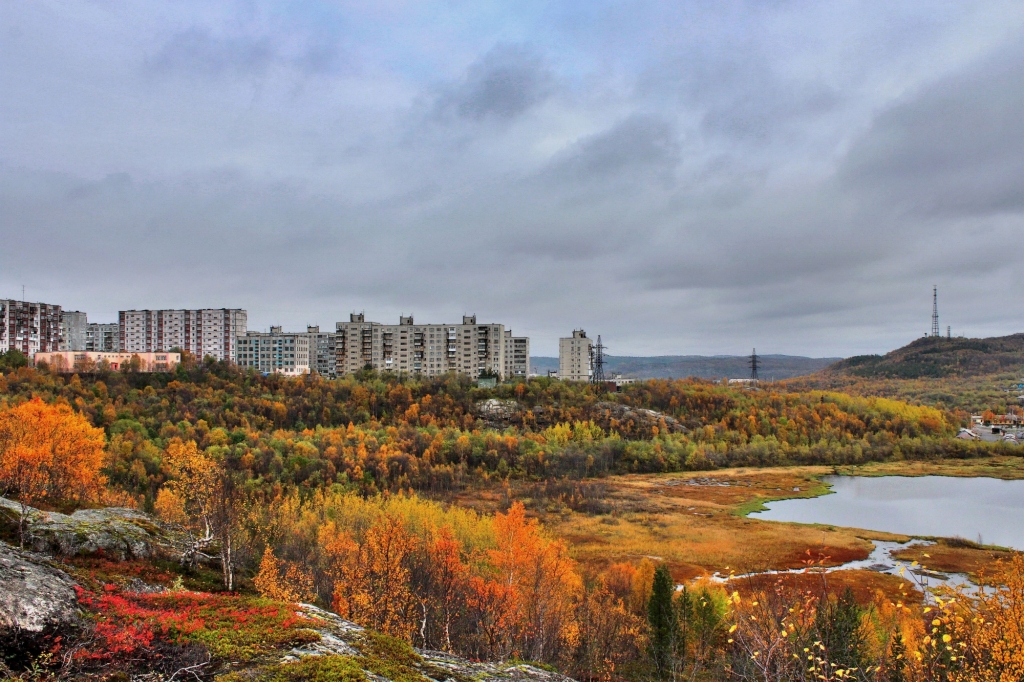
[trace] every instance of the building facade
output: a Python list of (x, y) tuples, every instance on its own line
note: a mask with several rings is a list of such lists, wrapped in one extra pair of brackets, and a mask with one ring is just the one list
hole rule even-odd
[(131, 353), (80, 351), (59, 351), (57, 352), (38, 352), (33, 360), (37, 364), (45, 363), (54, 370), (61, 373), (88, 372), (107, 370), (116, 371), (132, 367), (132, 363), (137, 359), (133, 369), (140, 372), (171, 372), (180, 364), (181, 354), (176, 352)]
[(298, 376), (310, 373), (310, 333), (283, 333), (281, 326), (272, 326), (269, 333), (257, 332), (248, 332), (236, 340), (236, 351), (234, 362), (243, 369), (251, 369), (264, 374), (281, 374), (289, 376)]
[(592, 341), (581, 328), (573, 331), (572, 337), (559, 338), (559, 366), (558, 377), (563, 380), (574, 381), (589, 381), (591, 376), (591, 365), (590, 361)]
[(336, 366), (336, 334), (331, 332), (321, 332), (318, 326), (307, 326), (307, 336), (309, 340), (310, 369), (327, 378), (333, 378), (337, 377)]
[(60, 350), (61, 328), (61, 307), (57, 305), (4, 299), (0, 299), (0, 354), (16, 348), (30, 358), (41, 352), (55, 352)]
[(485, 372), (503, 378), (506, 371), (505, 348), (505, 327), (500, 324), (478, 324), (475, 314), (463, 316), (461, 324), (416, 324), (412, 316), (401, 316), (397, 326), (365, 321), (364, 314), (352, 314), (349, 321), (336, 323), (336, 371), (338, 375), (354, 373), (368, 366), (378, 371), (399, 372), (436, 376), (450, 372), (457, 372), (475, 379)]
[(86, 350), (86, 337), (88, 324), (86, 312), (78, 311), (61, 311), (61, 337), (59, 345), (61, 351), (79, 351)]
[(234, 359), (236, 352), (236, 340), (247, 333), (247, 312), (240, 309), (200, 309), (196, 310), (132, 310), (119, 312), (119, 347), (121, 351), (134, 353), (147, 352), (162, 352), (175, 348), (187, 351), (200, 360), (208, 356), (220, 360), (230, 361)]
[(513, 337), (511, 330), (504, 330), (504, 361), (505, 365), (504, 378), (509, 379), (520, 377), (524, 379), (528, 378), (530, 374), (530, 346), (528, 337)]
[(121, 350), (120, 345), (120, 327), (118, 323), (89, 323), (86, 329), (85, 350), (93, 352), (118, 352)]

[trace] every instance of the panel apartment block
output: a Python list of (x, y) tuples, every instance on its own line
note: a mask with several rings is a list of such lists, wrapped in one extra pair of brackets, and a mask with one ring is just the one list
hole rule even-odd
[(269, 333), (249, 332), (237, 339), (237, 348), (234, 360), (237, 365), (244, 369), (252, 369), (265, 374), (275, 373), (291, 376), (298, 376), (310, 373), (310, 344), (312, 333), (283, 333), (280, 326), (272, 326)]
[(198, 359), (209, 357), (229, 361), (235, 358), (237, 338), (245, 335), (247, 328), (247, 312), (240, 309), (201, 309), (197, 310), (139, 310), (119, 311), (119, 342), (121, 352), (159, 352), (177, 348), (188, 351)]
[(86, 313), (79, 311), (71, 311), (61, 310), (61, 328), (60, 351), (86, 351), (86, 339), (88, 323)]
[(487, 371), (503, 377), (506, 371), (505, 350), (505, 327), (500, 324), (478, 324), (475, 315), (463, 316), (461, 324), (416, 324), (412, 316), (401, 316), (398, 325), (387, 325), (376, 322), (366, 322), (364, 314), (352, 314), (349, 321), (336, 323), (336, 371), (338, 375), (354, 373), (368, 366), (379, 371), (401, 372), (434, 376), (450, 372), (456, 372), (475, 378)]
[(16, 348), (31, 359), (38, 352), (54, 352), (59, 350), (61, 334), (61, 306), (49, 304), (0, 299), (0, 354)]
[(86, 330), (85, 350), (92, 352), (102, 352), (111, 353), (120, 351), (120, 324), (116, 323), (88, 323)]
[(513, 337), (511, 330), (505, 330), (504, 343), (504, 359), (505, 365), (504, 378), (508, 379), (517, 377), (526, 378), (530, 375), (530, 346), (528, 337)]
[(309, 341), (310, 369), (327, 378), (333, 378), (337, 376), (336, 367), (336, 334), (332, 332), (321, 332), (318, 326), (307, 326), (306, 335)]
[(590, 360), (592, 340), (587, 338), (584, 329), (573, 330), (572, 337), (559, 338), (559, 368), (558, 375), (560, 379), (572, 381), (589, 381), (591, 376), (591, 369)]

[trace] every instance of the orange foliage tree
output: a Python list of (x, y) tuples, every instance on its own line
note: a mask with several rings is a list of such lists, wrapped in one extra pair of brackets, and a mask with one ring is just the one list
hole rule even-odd
[(3, 493), (16, 495), (20, 504), (19, 527), (20, 543), (24, 546), (25, 521), (31, 505), (46, 501), (57, 503), (78, 503), (91, 501), (101, 497), (106, 481), (100, 471), (104, 461), (105, 437), (102, 430), (94, 427), (82, 416), (65, 404), (49, 405), (38, 398), (0, 411), (0, 489)]

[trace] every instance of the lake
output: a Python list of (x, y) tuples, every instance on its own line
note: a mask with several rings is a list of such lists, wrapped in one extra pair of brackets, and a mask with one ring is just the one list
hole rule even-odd
[(915, 536), (960, 537), (989, 544), (1024, 550), (1024, 480), (1008, 481), (991, 478), (967, 478), (936, 476), (910, 477), (891, 476), (879, 477), (828, 476), (822, 479), (835, 493), (811, 499), (782, 500), (768, 503), (768, 510), (751, 514), (753, 518), (768, 520), (821, 524), (884, 531)]

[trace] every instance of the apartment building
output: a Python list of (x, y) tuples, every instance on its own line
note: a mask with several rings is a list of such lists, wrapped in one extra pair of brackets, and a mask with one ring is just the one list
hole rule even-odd
[(504, 330), (504, 362), (505, 366), (504, 377), (508, 379), (519, 377), (526, 379), (530, 373), (530, 346), (528, 337), (513, 337), (511, 330)]
[(0, 354), (16, 348), (30, 358), (39, 352), (53, 352), (59, 350), (61, 334), (61, 307), (57, 305), (4, 299), (0, 299)]
[(62, 311), (60, 316), (61, 334), (59, 346), (61, 351), (86, 351), (87, 313), (79, 311)]
[(235, 364), (244, 369), (251, 369), (266, 374), (276, 373), (291, 376), (297, 376), (310, 373), (310, 349), (311, 333), (283, 333), (281, 326), (272, 326), (269, 333), (249, 331), (236, 339)]
[(331, 332), (320, 332), (319, 326), (307, 326), (306, 334), (309, 340), (310, 369), (325, 377), (332, 378), (337, 377), (336, 366), (336, 334)]
[(169, 372), (174, 370), (180, 362), (181, 354), (176, 352), (132, 353), (81, 351), (60, 351), (56, 352), (38, 352), (34, 359), (35, 364), (46, 363), (52, 369), (60, 373), (83, 372), (94, 372), (98, 370), (107, 370), (116, 371), (132, 366), (132, 362), (135, 361), (134, 369), (140, 372)]
[(572, 336), (559, 338), (559, 366), (558, 377), (563, 380), (576, 381), (589, 381), (591, 376), (591, 365), (590, 361), (592, 342), (583, 329), (573, 330)]
[(161, 352), (176, 348), (190, 352), (198, 359), (212, 357), (218, 360), (232, 360), (236, 354), (236, 339), (245, 336), (247, 329), (247, 312), (240, 309), (201, 309), (197, 310), (132, 310), (119, 312), (119, 347), (122, 352)]
[(120, 327), (118, 323), (88, 323), (85, 336), (85, 350), (92, 352), (120, 352), (120, 335), (119, 331)]
[(485, 372), (505, 377), (505, 327), (500, 324), (478, 324), (475, 314), (463, 316), (461, 324), (416, 324), (412, 316), (401, 316), (397, 326), (365, 321), (364, 314), (352, 314), (349, 321), (336, 323), (336, 371), (339, 375), (357, 372), (367, 366), (377, 370), (435, 376), (450, 372), (457, 372), (475, 379)]

